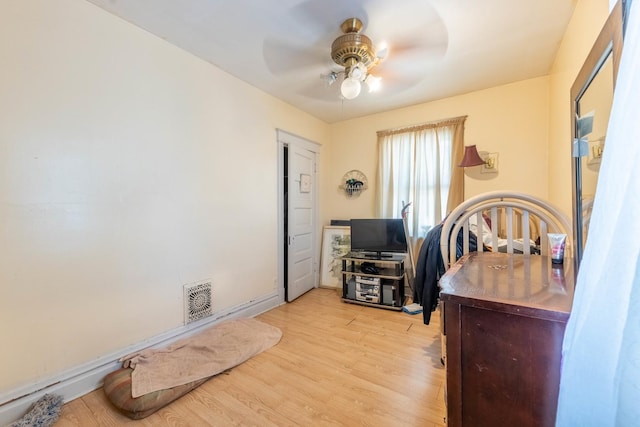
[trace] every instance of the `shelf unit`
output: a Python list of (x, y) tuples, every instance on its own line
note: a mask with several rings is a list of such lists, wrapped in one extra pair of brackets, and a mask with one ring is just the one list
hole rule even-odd
[[(377, 257), (371, 257), (356, 253), (351, 253), (341, 258), (342, 262), (342, 300), (345, 302), (392, 310), (402, 310), (404, 299), (405, 267), (405, 254), (395, 254), (391, 256)], [(375, 267), (376, 272), (362, 271), (367, 265)]]

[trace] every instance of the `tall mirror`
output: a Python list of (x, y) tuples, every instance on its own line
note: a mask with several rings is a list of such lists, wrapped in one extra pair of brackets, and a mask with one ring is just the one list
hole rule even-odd
[(613, 100), (613, 93), (622, 46), (623, 10), (625, 6), (622, 2), (618, 2), (612, 11), (571, 88), (571, 98), (572, 102), (571, 115), (573, 126), (572, 169), (573, 183), (573, 222), (575, 269), (577, 271), (588, 236), (589, 224), (601, 161), (606, 152), (606, 133)]

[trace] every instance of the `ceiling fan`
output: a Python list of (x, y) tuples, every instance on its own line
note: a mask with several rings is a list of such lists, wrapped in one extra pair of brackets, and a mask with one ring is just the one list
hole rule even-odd
[(334, 40), (331, 46), (331, 59), (337, 64), (344, 67), (344, 71), (332, 71), (324, 77), (329, 85), (333, 84), (341, 74), (344, 77), (340, 87), (342, 96), (346, 99), (353, 99), (360, 94), (362, 82), (366, 83), (370, 92), (378, 90), (381, 84), (381, 77), (371, 73), (372, 69), (385, 58), (387, 51), (384, 46), (377, 52), (370, 38), (361, 33), (363, 25), (359, 18), (349, 18), (342, 23), (340, 27), (343, 34)]
[[(342, 0), (312, 1), (308, 0), (296, 5), (278, 24), (277, 30), (263, 41), (263, 55), (267, 68), (286, 85), (300, 95), (329, 102), (341, 99), (368, 98), (370, 94), (360, 95), (380, 89), (389, 97), (410, 88), (426, 78), (428, 67), (446, 52), (448, 43), (448, 33), (440, 16), (430, 3), (423, 0), (406, 0), (406, 6), (400, 8), (385, 0), (354, 0), (346, 3)], [(364, 84), (370, 91), (361, 91)]]

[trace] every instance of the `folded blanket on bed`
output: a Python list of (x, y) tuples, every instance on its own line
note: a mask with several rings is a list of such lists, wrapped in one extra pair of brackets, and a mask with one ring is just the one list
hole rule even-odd
[(131, 384), (132, 397), (136, 398), (150, 392), (170, 388), (212, 376), (241, 363), (278, 343), (283, 333), (277, 328), (253, 319), (237, 319), (223, 322), (185, 339), (177, 341), (165, 349), (148, 349), (122, 358), (123, 366), (133, 368)]

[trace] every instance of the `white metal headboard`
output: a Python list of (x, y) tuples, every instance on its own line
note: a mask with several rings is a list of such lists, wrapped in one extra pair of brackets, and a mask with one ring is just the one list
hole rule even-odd
[[(491, 240), (493, 248), (497, 248), (499, 238), (497, 225), (499, 212), (504, 212), (506, 224), (506, 253), (514, 253), (515, 229), (519, 226), (518, 236), (525, 242), (522, 252), (526, 255), (531, 253), (528, 242), (531, 236), (530, 221), (537, 222), (540, 239), (540, 253), (545, 256), (548, 252), (547, 233), (562, 233), (571, 236), (571, 224), (565, 215), (550, 203), (526, 194), (509, 191), (496, 191), (482, 194), (469, 199), (457, 206), (448, 216), (443, 224), (440, 243), (442, 257), (446, 269), (456, 261), (456, 251), (448, 248), (455, 248), (459, 230), (463, 229), (463, 253), (469, 253), (469, 236), (470, 230), (469, 219), (475, 216), (479, 231), (484, 220), (483, 213), (489, 213), (493, 226), (491, 230)], [(483, 252), (482, 236), (478, 236), (477, 247), (478, 252)], [(569, 239), (566, 244), (565, 253), (571, 255), (571, 247)]]

